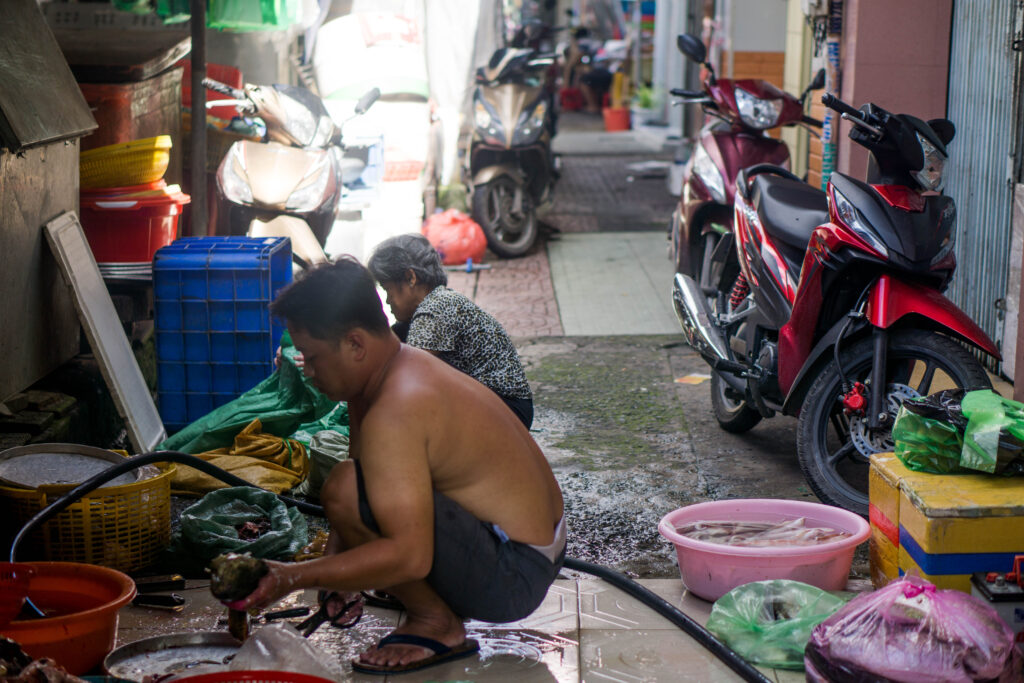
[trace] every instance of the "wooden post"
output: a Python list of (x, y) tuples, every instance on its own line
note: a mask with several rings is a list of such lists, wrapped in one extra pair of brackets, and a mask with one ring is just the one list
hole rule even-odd
[(206, 101), (205, 88), (202, 83), (206, 76), (206, 53), (205, 46), (206, 24), (206, 0), (191, 0), (191, 104), (191, 161), (190, 166), (191, 222), (190, 235), (195, 236), (206, 236), (208, 217), (206, 191), (207, 187), (206, 174)]

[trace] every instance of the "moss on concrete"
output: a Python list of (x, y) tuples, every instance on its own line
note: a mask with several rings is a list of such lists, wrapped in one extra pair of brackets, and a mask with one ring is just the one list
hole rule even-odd
[(580, 348), (573, 352), (553, 354), (540, 358), (527, 372), (536, 389), (535, 403), (576, 417), (576, 429), (553, 445), (578, 453), (578, 464), (585, 468), (628, 468), (647, 457), (660, 455), (653, 441), (662, 436), (675, 437), (686, 429), (684, 416), (667, 377), (667, 362), (659, 338), (645, 338), (642, 342), (616, 344), (616, 349), (602, 354), (588, 353), (589, 349)]

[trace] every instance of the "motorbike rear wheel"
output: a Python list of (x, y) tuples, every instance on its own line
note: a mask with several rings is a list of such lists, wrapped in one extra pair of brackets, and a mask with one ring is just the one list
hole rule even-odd
[(517, 187), (514, 180), (504, 175), (474, 188), (472, 198), (473, 216), (483, 230), (489, 246), (494, 253), (505, 258), (513, 258), (525, 255), (532, 247), (538, 234), (538, 222), (533, 201), (528, 192), (523, 188), (521, 212), (517, 215), (513, 213), (513, 202)]
[(731, 433), (743, 433), (749, 431), (761, 421), (762, 415), (757, 411), (749, 407), (744, 399), (731, 396), (734, 392), (716, 371), (712, 371), (710, 384), (711, 388), (711, 401), (714, 415), (721, 428)]
[[(866, 516), (868, 512), (868, 478), (870, 453), (892, 451), (891, 419), (887, 428), (872, 435), (867, 428), (867, 418), (844, 415), (840, 377), (833, 359), (820, 372), (805, 397), (798, 421), (797, 452), (800, 466), (810, 487), (822, 501)], [(903, 398), (927, 395), (944, 388), (989, 389), (991, 383), (982, 365), (962, 346), (952, 339), (936, 332), (909, 329), (894, 332), (890, 335), (887, 355), (885, 409), (894, 419)], [(873, 359), (873, 340), (869, 337), (852, 344), (839, 355), (848, 382), (860, 381), (868, 385)]]

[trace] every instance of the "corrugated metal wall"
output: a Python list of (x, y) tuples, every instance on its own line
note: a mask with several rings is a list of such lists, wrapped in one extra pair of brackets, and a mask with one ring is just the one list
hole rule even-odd
[(1018, 2), (1005, 0), (954, 0), (948, 100), (948, 116), (958, 130), (949, 150), (945, 192), (955, 199), (958, 211), (956, 251), (958, 270), (947, 294), (996, 341), (1002, 338), (1002, 301), (1006, 295), (1012, 212), (1012, 161), (1015, 139), (1014, 102), (1018, 52), (1012, 50), (1014, 20)]

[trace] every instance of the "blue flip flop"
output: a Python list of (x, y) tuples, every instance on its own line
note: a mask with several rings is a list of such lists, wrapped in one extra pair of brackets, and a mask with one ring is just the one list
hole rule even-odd
[(393, 633), (379, 640), (377, 647), (402, 644), (418, 646), (435, 652), (431, 656), (402, 665), (391, 666), (368, 664), (355, 659), (351, 663), (354, 671), (367, 674), (377, 674), (381, 675), (406, 673), (411, 672), (474, 655), (479, 651), (479, 643), (473, 639), (466, 639), (461, 644), (454, 647), (449, 647), (440, 642), (433, 639), (412, 634), (403, 634)]

